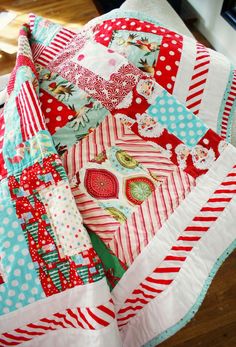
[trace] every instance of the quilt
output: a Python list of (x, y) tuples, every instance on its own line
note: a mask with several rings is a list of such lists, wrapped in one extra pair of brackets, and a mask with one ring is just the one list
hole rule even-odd
[(229, 143), (235, 106), (236, 86), (235, 71), (226, 58), (194, 41), (171, 31), (154, 20), (133, 12), (114, 11), (87, 24), (80, 32), (76, 33), (35, 15), (30, 15), (30, 21), (20, 29), (17, 60), (8, 85), (8, 98), (0, 118), (0, 346), (125, 346), (129, 347), (156, 346), (183, 327), (196, 313), (217, 270), (227, 256), (235, 249), (236, 179), (236, 148)]

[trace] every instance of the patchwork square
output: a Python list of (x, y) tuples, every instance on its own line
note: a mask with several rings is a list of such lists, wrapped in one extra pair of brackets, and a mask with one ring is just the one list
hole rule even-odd
[(142, 165), (138, 161), (123, 150), (118, 147), (114, 146), (97, 156), (94, 160), (85, 165), (76, 176), (81, 191), (96, 200), (96, 203), (108, 213), (121, 223), (124, 223), (133, 212), (135, 207), (143, 203), (152, 193), (158, 183)]
[(41, 107), (44, 114), (46, 124), (53, 138), (57, 150), (61, 155), (74, 144), (86, 136), (96, 128), (109, 112), (99, 101), (91, 97), (88, 93), (72, 84), (67, 80), (63, 78), (56, 73), (52, 73), (47, 69), (42, 69), (40, 72), (40, 78), (41, 82), (40, 95)]
[(126, 60), (120, 55), (111, 49), (108, 49), (101, 45), (97, 43), (93, 42), (89, 42), (84, 45), (84, 47), (73, 57), (72, 61), (91, 71), (106, 80), (109, 81), (112, 74), (118, 71), (121, 66), (126, 64)]
[[(84, 224), (101, 239), (120, 261), (130, 266), (138, 255), (153, 238), (167, 218), (172, 214), (174, 209), (187, 195), (195, 184), (195, 180), (173, 164), (169, 158), (169, 151), (159, 146), (154, 146), (144, 141), (130, 130), (130, 124), (122, 117), (109, 115), (92, 133), (69, 150), (63, 161), (68, 170), (71, 185), (77, 206), (83, 218)], [(71, 158), (80, 155), (80, 160), (76, 161), (75, 165), (71, 165)], [(96, 146), (91, 145), (96, 138)], [(155, 189), (151, 188), (153, 182)]]
[(114, 30), (112, 36), (111, 40), (109, 44), (109, 48), (111, 48), (123, 55), (128, 59), (136, 66), (144, 72), (152, 76), (154, 75), (158, 56), (161, 43), (162, 37), (150, 33), (140, 32), (138, 31)]
[(60, 30), (61, 29), (59, 25), (41, 17), (38, 16), (34, 18), (34, 27), (32, 28), (33, 36), (33, 42), (40, 43), (41, 43), (46, 46), (48, 46), (53, 39)]
[(205, 124), (190, 111), (183, 106), (174, 96), (170, 95), (167, 91), (163, 91), (162, 94), (157, 97), (154, 104), (153, 104), (148, 108), (147, 113), (158, 120), (158, 122), (174, 134), (181, 140), (189, 147), (194, 147), (207, 131), (208, 129)]

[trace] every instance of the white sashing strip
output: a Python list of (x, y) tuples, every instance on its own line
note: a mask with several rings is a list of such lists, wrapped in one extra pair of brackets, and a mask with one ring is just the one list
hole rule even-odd
[(183, 36), (183, 47), (178, 72), (176, 78), (174, 87), (173, 94), (181, 103), (185, 104), (191, 82), (196, 56), (196, 41), (186, 36)]
[(207, 80), (204, 88), (204, 92), (202, 96), (202, 99), (199, 110), (199, 116), (209, 127), (215, 131), (217, 131), (217, 124), (218, 116), (224, 94), (227, 84), (229, 76), (230, 70), (230, 64), (228, 60), (221, 54), (211, 50), (209, 50), (210, 55), (210, 59), (209, 70), (207, 76)]

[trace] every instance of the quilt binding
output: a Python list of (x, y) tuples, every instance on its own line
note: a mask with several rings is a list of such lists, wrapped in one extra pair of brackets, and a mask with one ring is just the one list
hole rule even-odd
[(236, 248), (236, 239), (230, 245), (221, 255), (216, 261), (203, 285), (202, 290), (199, 295), (194, 305), (190, 308), (188, 312), (180, 321), (152, 339), (150, 341), (143, 345), (143, 347), (154, 347), (169, 338), (175, 334), (189, 323), (195, 315), (199, 309), (215, 276), (217, 272), (223, 263), (230, 255)]

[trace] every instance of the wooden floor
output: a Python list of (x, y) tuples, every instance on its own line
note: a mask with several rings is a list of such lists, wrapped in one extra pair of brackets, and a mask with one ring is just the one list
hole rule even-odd
[[(217, 274), (200, 309), (193, 320), (183, 329), (175, 335), (161, 344), (162, 347), (236, 347), (236, 276), (235, 272), (236, 268), (236, 253), (234, 252), (223, 265)], [(27, 21), (27, 13), (32, 12), (44, 16), (52, 20), (63, 24), (70, 28), (74, 28), (82, 25), (99, 14), (91, 0), (62, 0), (58, 1), (42, 0), (17, 0), (13, 1), (5, 0), (0, 0), (0, 9), (5, 9), (16, 11), (18, 14), (15, 20), (0, 33), (0, 49), (4, 47), (11, 51), (17, 48), (17, 41), (18, 29), (21, 24)], [(13, 67), (15, 59), (15, 55), (0, 51), (0, 75), (11, 71)], [(206, 43), (198, 32), (198, 37), (205, 45)]]
[(28, 14), (31, 12), (42, 16), (66, 26), (69, 28), (77, 28), (83, 25), (93, 18), (99, 15), (99, 14), (92, 0), (12, 0), (0, 0), (0, 11), (9, 10), (17, 12), (17, 17), (6, 27), (0, 31), (0, 75), (10, 72), (14, 66), (16, 53), (9, 53), (17, 50), (17, 40), (19, 28), (23, 23), (28, 22)]

